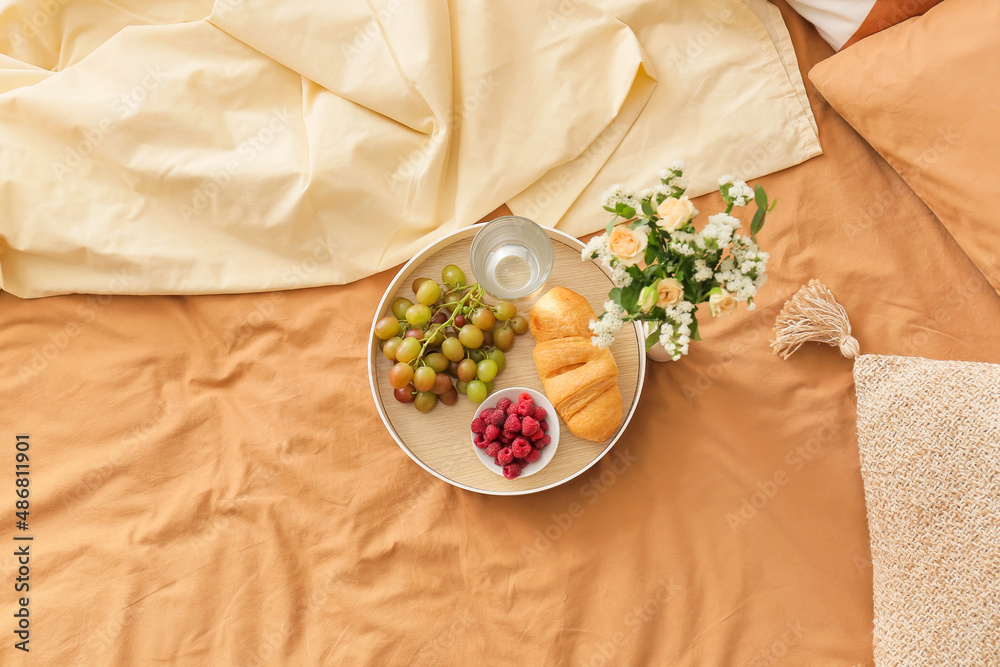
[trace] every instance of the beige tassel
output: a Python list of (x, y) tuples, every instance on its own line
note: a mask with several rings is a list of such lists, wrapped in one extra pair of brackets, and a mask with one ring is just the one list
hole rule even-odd
[(771, 343), (773, 351), (784, 359), (788, 359), (803, 343), (813, 341), (839, 346), (841, 353), (848, 358), (856, 358), (859, 353), (859, 343), (851, 334), (851, 326), (845, 310), (835, 299), (831, 291), (817, 279), (812, 279), (797, 292), (784, 306), (775, 323), (776, 340)]

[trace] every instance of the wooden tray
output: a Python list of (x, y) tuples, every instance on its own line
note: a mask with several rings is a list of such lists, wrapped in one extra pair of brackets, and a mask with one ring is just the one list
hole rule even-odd
[[(369, 342), (369, 381), (376, 406), (388, 431), (406, 454), (434, 476), (461, 488), (490, 495), (519, 495), (543, 491), (573, 479), (591, 467), (612, 448), (628, 424), (638, 402), (645, 372), (644, 337), (639, 325), (623, 328), (611, 348), (619, 369), (618, 384), (623, 397), (625, 417), (617, 432), (604, 443), (593, 443), (574, 436), (562, 423), (560, 445), (553, 460), (541, 471), (528, 477), (508, 480), (487, 469), (473, 452), (469, 439), (469, 426), (479, 407), (462, 395), (454, 406), (438, 405), (428, 414), (418, 413), (411, 404), (405, 405), (395, 400), (387, 377), (393, 364), (383, 356), (374, 333), (374, 324), (387, 313), (392, 300), (400, 295), (414, 301), (410, 285), (418, 275), (440, 280), (442, 267), (452, 263), (461, 267), (470, 281), (475, 279), (469, 267), (469, 250), (473, 238), (484, 223), (464, 228), (426, 247), (402, 268), (387, 289), (376, 310)], [(586, 298), (597, 313), (601, 312), (612, 284), (609, 276), (598, 263), (581, 261), (582, 242), (564, 233), (550, 228), (545, 228), (554, 245), (555, 255), (554, 268), (545, 286), (533, 298), (516, 301), (518, 313), (527, 317), (537, 298), (551, 287), (562, 286), (577, 292)], [(495, 380), (495, 390), (513, 386), (523, 386), (543, 391), (533, 360), (534, 340), (529, 332), (516, 338), (515, 346), (507, 353), (507, 367)]]

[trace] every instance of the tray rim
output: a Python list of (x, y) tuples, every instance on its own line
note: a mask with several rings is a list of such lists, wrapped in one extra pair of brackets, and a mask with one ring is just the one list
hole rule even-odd
[[(625, 432), (638, 405), (644, 384), (647, 360), (644, 344), (645, 336), (640, 323), (632, 323), (639, 351), (639, 360), (637, 374), (637, 387), (630, 407), (615, 435), (604, 449), (587, 464), (571, 475), (545, 486), (525, 490), (497, 491), (474, 487), (449, 478), (430, 467), (412, 452), (392, 426), (384, 409), (375, 377), (376, 350), (375, 339), (375, 326), (388, 304), (390, 297), (398, 289), (401, 278), (419, 260), (423, 261), (427, 256), (467, 235), (472, 235), (491, 221), (485, 221), (455, 230), (430, 243), (419, 251), (399, 269), (385, 290), (374, 313), (367, 343), (368, 358), (367, 363), (369, 386), (374, 403), (384, 426), (392, 438), (408, 457), (433, 476), (453, 486), (482, 495), (501, 496), (518, 496), (539, 493), (562, 485), (578, 477), (593, 467), (607, 455)], [(585, 246), (579, 239), (554, 228), (540, 225), (550, 237), (554, 237), (569, 246), (582, 251)], [(610, 278), (610, 270), (595, 261), (596, 266)]]

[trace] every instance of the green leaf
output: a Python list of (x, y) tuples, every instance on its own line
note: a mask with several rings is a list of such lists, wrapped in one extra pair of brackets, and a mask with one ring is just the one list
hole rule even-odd
[(606, 227), (606, 234), (609, 235), (612, 233), (617, 219), (617, 215), (611, 219), (608, 223)]
[(767, 210), (769, 211), (767, 212), (773, 211), (777, 203), (777, 199), (771, 201), (771, 205), (770, 206)]
[(607, 206), (603, 206), (604, 210), (605, 210), (611, 213), (616, 213), (616, 210), (613, 208)]
[(765, 191), (763, 187), (759, 185), (754, 185), (755, 197), (755, 201), (758, 207), (763, 209), (767, 209), (767, 196)]
[(753, 237), (758, 233), (763, 226), (766, 214), (766, 209), (762, 208), (759, 208), (753, 217), (750, 228), (751, 234)]
[(622, 290), (621, 299), (620, 304), (628, 314), (633, 315), (639, 313), (638, 304), (638, 298), (643, 285), (634, 282), (630, 285)]
[(645, 349), (648, 351), (658, 342), (659, 338), (659, 331), (657, 327), (646, 337), (645, 344)]
[(621, 305), (622, 292), (622, 288), (616, 287), (611, 289), (609, 293), (609, 299), (612, 301)]
[(633, 230), (642, 225), (646, 223), (645, 219), (641, 217), (637, 217), (633, 222), (629, 223), (628, 227)]
[(635, 210), (634, 208), (623, 203), (618, 203), (616, 206), (616, 213), (622, 217), (626, 219), (632, 219), (635, 215)]
[(656, 214), (655, 210), (651, 204), (649, 200), (643, 200), (641, 206), (642, 210), (647, 216), (651, 218), (655, 216)]
[(697, 341), (701, 340), (698, 326), (698, 322), (697, 317), (693, 317), (692, 322), (690, 326), (691, 331), (690, 338), (693, 341)]

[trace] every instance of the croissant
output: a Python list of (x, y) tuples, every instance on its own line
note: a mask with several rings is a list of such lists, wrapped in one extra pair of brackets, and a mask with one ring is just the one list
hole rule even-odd
[(529, 325), (536, 342), (534, 360), (546, 394), (560, 417), (572, 433), (587, 440), (601, 442), (611, 437), (621, 423), (623, 412), (622, 397), (617, 383), (618, 367), (610, 350), (598, 348), (591, 343), (589, 324), (597, 316), (582, 295), (557, 286), (542, 296), (531, 310)]

